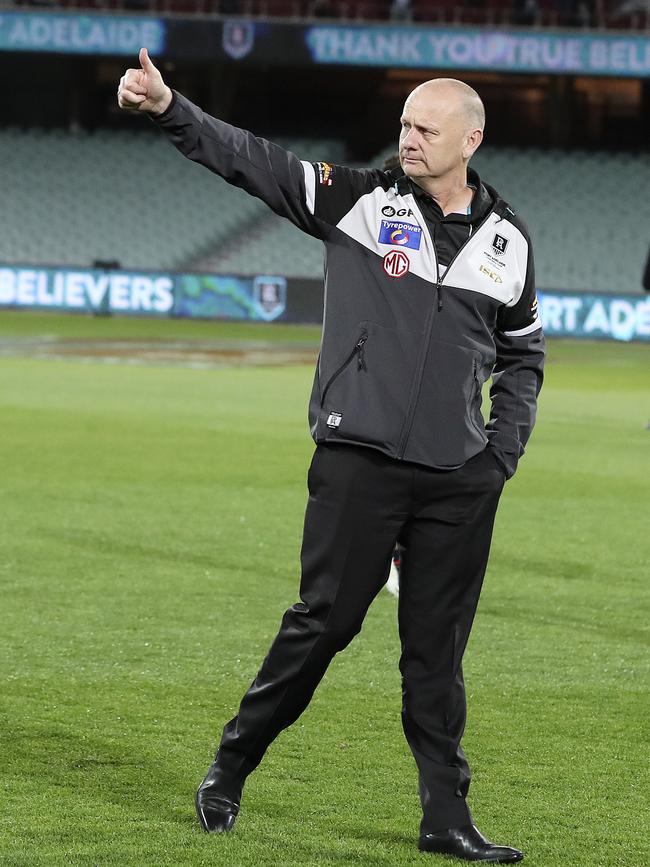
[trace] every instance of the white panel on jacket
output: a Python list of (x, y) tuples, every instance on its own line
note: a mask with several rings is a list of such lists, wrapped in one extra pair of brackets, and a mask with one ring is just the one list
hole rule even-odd
[(493, 213), (487, 219), (471, 237), (463, 249), (461, 255), (450, 265), (444, 279), (445, 284), (486, 294), (509, 306), (514, 306), (519, 300), (524, 289), (528, 257), (528, 242), (519, 229), (508, 221)]
[(304, 173), (306, 194), (306, 204), (309, 211), (313, 216), (315, 210), (315, 182), (316, 184), (315, 170), (312, 164), (306, 161), (301, 161)]
[[(427, 281), (437, 284), (438, 275), (435, 251), (430, 232), (413, 194), (397, 195), (393, 189), (386, 191), (379, 187), (361, 197), (337, 225), (338, 229), (383, 259), (390, 252), (398, 249), (409, 259), (409, 271)], [(516, 304), (524, 289), (528, 255), (528, 244), (522, 233), (511, 223), (492, 213), (475, 234), (471, 236), (459, 255), (447, 269), (440, 267), (440, 278), (443, 285), (481, 293), (509, 306)], [(399, 241), (388, 242), (394, 232), (398, 232)]]
[[(398, 249), (409, 259), (409, 272), (433, 283), (437, 283), (437, 269), (435, 253), (429, 231), (421, 222), (414, 208), (411, 194), (399, 197), (392, 188), (388, 192), (378, 186), (371, 192), (359, 198), (353, 207), (337, 224), (337, 228), (381, 258)], [(389, 237), (392, 231), (404, 233), (399, 237), (409, 236), (408, 246), (397, 243), (384, 243), (380, 239)]]

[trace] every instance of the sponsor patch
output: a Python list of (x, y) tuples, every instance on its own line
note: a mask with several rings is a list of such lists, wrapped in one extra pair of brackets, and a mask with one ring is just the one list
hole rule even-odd
[(318, 162), (317, 165), (319, 181), (320, 184), (326, 186), (331, 186), (332, 184), (333, 166), (326, 162)]
[(410, 263), (407, 255), (400, 250), (392, 250), (383, 257), (383, 268), (387, 275), (394, 278), (402, 278), (409, 270)]
[(494, 251), (497, 255), (502, 255), (505, 253), (509, 240), (499, 234), (495, 234), (494, 238), (492, 242), (492, 247)]
[(501, 277), (497, 272), (493, 271), (484, 265), (482, 263), (479, 267), (479, 271), (487, 276), (492, 280), (498, 284), (504, 283)]
[(339, 427), (341, 423), (342, 419), (342, 414), (338, 412), (331, 412), (328, 417), (327, 422), (327, 426), (334, 429)]
[(396, 221), (382, 220), (379, 238), (379, 243), (406, 247), (417, 250), (420, 248), (422, 233), (421, 227), (413, 224)]
[(413, 217), (413, 211), (409, 208), (401, 208), (397, 209), (389, 205), (385, 205), (387, 206), (382, 207), (381, 212), (384, 216), (389, 218), (396, 217)]

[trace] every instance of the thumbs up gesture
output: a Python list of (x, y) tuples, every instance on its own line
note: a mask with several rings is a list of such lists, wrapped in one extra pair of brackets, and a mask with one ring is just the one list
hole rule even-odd
[(172, 97), (171, 89), (164, 83), (161, 74), (150, 59), (146, 48), (141, 48), (139, 55), (140, 69), (128, 69), (122, 77), (118, 89), (118, 106), (125, 110), (162, 114), (170, 104)]

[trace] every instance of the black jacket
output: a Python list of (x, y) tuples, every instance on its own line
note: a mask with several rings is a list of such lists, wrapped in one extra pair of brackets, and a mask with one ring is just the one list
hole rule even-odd
[[(388, 172), (304, 162), (289, 151), (210, 116), (177, 92), (169, 108), (155, 120), (183, 155), (208, 167), (231, 183), (262, 199), (276, 212), (325, 244), (325, 304), (322, 343), (308, 414), (315, 442), (344, 442), (373, 447), (392, 457), (443, 469), (457, 468), (489, 444), (508, 476), (512, 475), (534, 424), (537, 397), (542, 381), (544, 342), (536, 306), (532, 250), (526, 228), (496, 192), (478, 180), (480, 199), (489, 201), (479, 224), (445, 271), (437, 262), (434, 244), (408, 178), (399, 170)], [(482, 384), (492, 375), (490, 421), (485, 425), (480, 411)]]

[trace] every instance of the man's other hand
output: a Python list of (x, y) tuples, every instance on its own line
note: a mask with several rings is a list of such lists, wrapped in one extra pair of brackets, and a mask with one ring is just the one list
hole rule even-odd
[(147, 112), (154, 114), (162, 114), (168, 107), (172, 98), (171, 90), (164, 82), (161, 74), (150, 59), (146, 48), (141, 48), (139, 55), (140, 69), (128, 69), (122, 77), (118, 89), (118, 104), (121, 109), (132, 111)]

